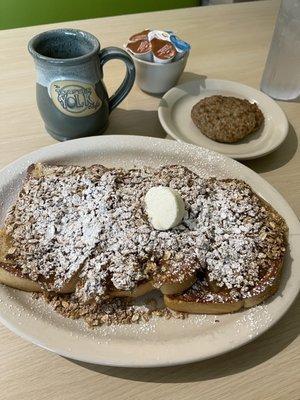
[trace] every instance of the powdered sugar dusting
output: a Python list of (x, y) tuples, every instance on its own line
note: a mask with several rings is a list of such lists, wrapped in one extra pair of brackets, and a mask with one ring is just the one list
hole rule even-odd
[(248, 336), (250, 340), (255, 337), (262, 331), (264, 327), (270, 326), (272, 319), (267, 307), (264, 303), (248, 310), (243, 313), (242, 317), (241, 317), (235, 321), (235, 331), (236, 335), (239, 335), (242, 329), (248, 329)]
[[(145, 168), (126, 170), (120, 168), (108, 169), (98, 164), (89, 168), (72, 166), (64, 167), (37, 166), (23, 187), (17, 202), (7, 217), (6, 232), (12, 236), (12, 247), (9, 251), (21, 271), (32, 279), (42, 281), (46, 288), (59, 289), (81, 269), (76, 294), (85, 300), (106, 295), (111, 288), (122, 290), (132, 290), (143, 281), (152, 279), (157, 287), (166, 282), (182, 282), (197, 271), (207, 269), (208, 279), (219, 287), (229, 289), (227, 295), (234, 299), (250, 296), (252, 288), (256, 286), (272, 263), (281, 258), (284, 251), (284, 235), (283, 222), (278, 215), (269, 212), (247, 184), (237, 180), (203, 179), (183, 166), (167, 166), (157, 169)], [(185, 202), (186, 212), (180, 225), (167, 231), (156, 231), (149, 222), (144, 207), (144, 196), (151, 186), (168, 186), (178, 191)]]
[(209, 280), (214, 281), (220, 286), (231, 290), (230, 295), (234, 298), (240, 296), (245, 297), (250, 296), (250, 289), (257, 285), (270, 267), (276, 265), (281, 258), (285, 250), (285, 231), (282, 227), (283, 222), (278, 215), (267, 210), (259, 198), (248, 185), (241, 181), (233, 180), (227, 180), (219, 181), (215, 180), (210, 191), (209, 199), (213, 205), (213, 210), (210, 215), (209, 224), (213, 231), (213, 239), (209, 250), (206, 255), (206, 262)]

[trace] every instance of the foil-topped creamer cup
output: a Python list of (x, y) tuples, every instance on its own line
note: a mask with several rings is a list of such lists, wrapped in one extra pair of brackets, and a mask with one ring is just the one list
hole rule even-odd
[(153, 30), (148, 33), (148, 40), (150, 41), (153, 55), (153, 61), (156, 63), (165, 64), (171, 62), (175, 57), (177, 52), (173, 45), (170, 41), (170, 36), (169, 32), (158, 30)]
[(153, 59), (152, 50), (150, 42), (148, 40), (142, 39), (143, 40), (129, 41), (125, 46), (126, 50), (130, 52), (132, 54), (137, 58), (146, 61), (152, 61)]
[(150, 29), (146, 29), (142, 31), (131, 36), (128, 41), (124, 46), (127, 51), (128, 51), (137, 58), (146, 61), (153, 61), (153, 57), (152, 52), (151, 45), (148, 39), (148, 35), (150, 31)]
[(148, 38), (148, 34), (152, 31), (149, 29), (145, 29), (144, 31), (137, 33), (133, 35), (129, 38), (128, 42), (134, 42), (140, 40), (149, 40)]
[(175, 48), (171, 42), (164, 40), (159, 39), (157, 38), (153, 38), (150, 43), (151, 43), (152, 50), (154, 62), (157, 63), (164, 64), (172, 62), (172, 61), (175, 57), (177, 53)]
[(190, 49), (191, 46), (186, 42), (182, 40), (172, 33), (170, 35), (170, 40), (176, 49), (177, 53), (174, 60), (176, 60), (175, 61), (180, 59), (187, 53), (189, 53)]
[(148, 40), (150, 41), (155, 38), (158, 39), (166, 41), (170, 41), (170, 32), (158, 30), (152, 30), (148, 32)]

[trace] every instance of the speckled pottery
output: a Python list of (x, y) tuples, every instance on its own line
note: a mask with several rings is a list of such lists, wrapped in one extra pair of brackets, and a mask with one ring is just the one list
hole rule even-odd
[[(131, 57), (123, 50), (116, 47), (110, 47), (100, 50), (100, 44), (96, 37), (89, 33), (73, 29), (57, 29), (44, 32), (32, 38), (28, 45), (28, 49), (34, 59), (37, 74), (36, 89), (37, 104), (41, 115), (44, 121), (46, 129), (51, 136), (58, 140), (66, 140), (103, 133), (108, 125), (109, 114), (127, 95), (131, 89), (135, 78), (135, 68)], [(126, 75), (121, 85), (113, 96), (109, 98), (103, 81), (103, 64), (112, 59), (120, 59), (126, 64)]]

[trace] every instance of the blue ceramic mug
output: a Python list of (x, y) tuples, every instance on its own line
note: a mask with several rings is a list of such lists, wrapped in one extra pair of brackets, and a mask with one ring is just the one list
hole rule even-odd
[[(49, 134), (59, 141), (100, 134), (106, 130), (110, 112), (127, 96), (133, 85), (135, 77), (135, 68), (131, 57), (123, 50), (116, 47), (110, 47), (100, 50), (100, 44), (96, 37), (87, 32), (73, 29), (56, 29), (41, 33), (30, 40), (28, 48), (34, 59), (37, 73), (36, 90), (37, 104), (47, 130)], [(117, 91), (109, 99), (103, 80), (103, 64), (112, 59), (120, 59), (126, 64), (126, 76)]]

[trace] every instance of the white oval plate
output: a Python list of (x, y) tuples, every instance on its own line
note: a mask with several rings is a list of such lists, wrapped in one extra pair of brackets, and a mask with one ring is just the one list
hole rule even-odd
[[(280, 146), (285, 139), (289, 128), (288, 121), (284, 113), (277, 103), (268, 96), (263, 93), (248, 86), (232, 81), (213, 79), (204, 79), (187, 82), (172, 88), (164, 95), (160, 102), (158, 110), (159, 119), (165, 131), (171, 136), (179, 141), (198, 145), (218, 152), (234, 159), (253, 159), (267, 154), (273, 151)], [(232, 144), (220, 143), (212, 140), (203, 134), (194, 124), (191, 118), (191, 110), (194, 104), (204, 98), (213, 95), (218, 95), (231, 96), (246, 99), (257, 104), (263, 113), (265, 118), (263, 126), (256, 132), (250, 135), (241, 141)]]
[(207, 176), (244, 178), (263, 197), (268, 201), (281, 213), (288, 223), (290, 232), (290, 255), (286, 258), (282, 281), (278, 294), (265, 304), (246, 311), (220, 316), (195, 315), (183, 320), (157, 318), (139, 325), (117, 326), (105, 326), (91, 330), (87, 329), (83, 322), (66, 319), (54, 312), (44, 303), (33, 300), (30, 294), (0, 285), (0, 321), (18, 335), (40, 346), (67, 357), (91, 363), (116, 366), (141, 367), (176, 365), (209, 358), (236, 348), (250, 341), (267, 330), (286, 312), (298, 293), (300, 284), (300, 270), (296, 264), (300, 258), (300, 225), (295, 215), (287, 203), (276, 190), (254, 172), (235, 161), (205, 149), (168, 140), (120, 135), (116, 136), (104, 136), (82, 139), (56, 144), (36, 151), (14, 162), (0, 172), (0, 227), (8, 208), (19, 188), (26, 169), (32, 162), (38, 162), (89, 165), (99, 163), (109, 166), (122, 166), (127, 168), (136, 165), (156, 166), (176, 163), (185, 165), (197, 173)]

